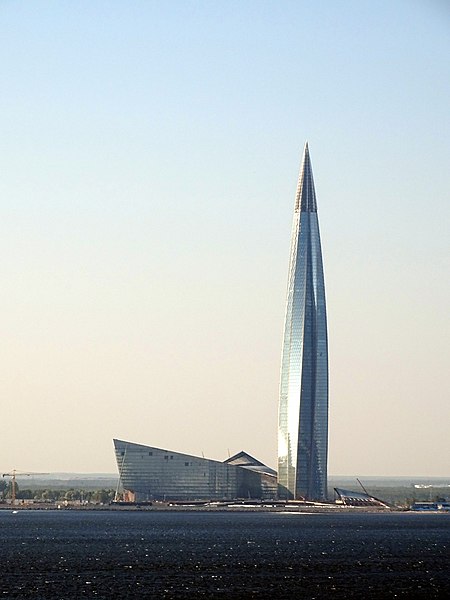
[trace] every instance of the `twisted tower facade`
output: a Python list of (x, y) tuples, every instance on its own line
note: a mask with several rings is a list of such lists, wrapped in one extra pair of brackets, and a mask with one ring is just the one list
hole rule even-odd
[(316, 198), (308, 145), (306, 142), (296, 196), (292, 233), (280, 385), (278, 443), (278, 481), (280, 497), (295, 499), (321, 500), (327, 497), (328, 406), (328, 349), (325, 289)]

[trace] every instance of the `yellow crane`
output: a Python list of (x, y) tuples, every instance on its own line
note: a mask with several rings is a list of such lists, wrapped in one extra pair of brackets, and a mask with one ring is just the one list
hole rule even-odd
[(33, 472), (29, 473), (21, 472), (14, 468), (11, 472), (2, 474), (3, 478), (7, 477), (11, 477), (11, 502), (14, 506), (16, 498), (16, 476), (20, 477), (25, 476), (41, 475), (45, 475), (49, 473), (37, 473)]

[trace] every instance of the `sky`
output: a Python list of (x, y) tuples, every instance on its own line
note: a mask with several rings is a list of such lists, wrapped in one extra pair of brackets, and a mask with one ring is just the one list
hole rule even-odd
[(317, 195), (327, 293), (330, 375), (329, 473), (333, 475), (387, 475), (450, 476), (449, 305), (450, 8), (446, 0), (151, 1), (137, 0), (23, 1), (0, 1), (0, 324), (0, 469), (42, 472), (117, 472), (111, 439), (116, 438), (222, 460), (242, 449), (276, 467), (278, 390), (291, 226), (299, 165), (305, 140), (309, 142)]

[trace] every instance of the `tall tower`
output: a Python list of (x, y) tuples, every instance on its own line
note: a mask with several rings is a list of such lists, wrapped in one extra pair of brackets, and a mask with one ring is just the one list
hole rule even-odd
[(292, 233), (280, 385), (278, 449), (278, 480), (280, 497), (315, 500), (325, 499), (327, 495), (328, 398), (328, 353), (325, 290), (316, 199), (308, 145), (306, 142), (296, 196)]

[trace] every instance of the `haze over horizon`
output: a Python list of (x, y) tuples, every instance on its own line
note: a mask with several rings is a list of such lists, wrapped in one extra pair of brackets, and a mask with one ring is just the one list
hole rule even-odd
[(234, 1), (220, 3), (135, 1), (55, 2), (44, 0), (38, 3), (3, 3), (0, 9), (1, 138), (0, 217), (2, 262), (1, 409), (1, 469), (46, 472), (115, 473), (112, 437), (220, 460), (243, 449), (272, 467), (276, 466), (278, 389), (290, 236), (299, 164), (305, 140), (309, 142), (316, 189), (324, 263), (330, 351), (330, 475), (450, 476), (448, 370), (449, 240), (450, 72), (449, 5), (438, 0), (312, 2)]

